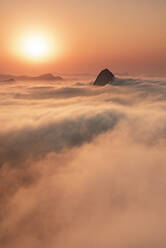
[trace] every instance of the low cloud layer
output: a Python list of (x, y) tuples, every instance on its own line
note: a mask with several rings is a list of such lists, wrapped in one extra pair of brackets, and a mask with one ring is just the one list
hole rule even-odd
[(112, 247), (121, 248), (165, 248), (166, 244), (165, 234), (166, 216), (165, 211), (166, 203), (165, 196), (166, 192), (165, 173), (166, 121), (166, 79), (121, 78), (116, 80), (114, 85), (100, 88), (94, 87), (87, 81), (67, 81), (62, 83), (40, 82), (17, 82), (11, 85), (1, 84), (0, 95), (1, 112), (0, 117), (1, 124), (0, 137), (0, 244), (3, 248), (55, 248), (92, 248), (108, 248)]

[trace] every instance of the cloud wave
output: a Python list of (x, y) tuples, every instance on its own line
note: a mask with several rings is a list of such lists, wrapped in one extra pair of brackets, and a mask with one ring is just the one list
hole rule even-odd
[(165, 235), (166, 216), (165, 211), (166, 204), (165, 195), (166, 191), (165, 174), (166, 120), (166, 79), (121, 78), (116, 80), (115, 85), (98, 88), (94, 87), (85, 81), (68, 81), (61, 84), (48, 82), (21, 82), (10, 85), (3, 84), (0, 90), (0, 103), (1, 107), (0, 120), (2, 124), (0, 131), (0, 244), (3, 248), (50, 248), (57, 247), (82, 248), (101, 247), (134, 248), (156, 247), (165, 248), (166, 244)]

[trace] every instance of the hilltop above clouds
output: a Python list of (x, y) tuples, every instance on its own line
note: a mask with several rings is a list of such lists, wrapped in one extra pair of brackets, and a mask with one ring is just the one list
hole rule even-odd
[(107, 69), (105, 69), (101, 71), (97, 77), (94, 83), (95, 86), (103, 86), (107, 84), (109, 84), (114, 81), (115, 77), (112, 72)]

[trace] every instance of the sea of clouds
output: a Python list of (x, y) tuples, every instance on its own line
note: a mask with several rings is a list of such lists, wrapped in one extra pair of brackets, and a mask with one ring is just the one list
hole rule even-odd
[(166, 106), (166, 78), (119, 78), (111, 85), (103, 87), (92, 87), (92, 79), (82, 77), (58, 82), (1, 82), (0, 87), (0, 192), (0, 247), (5, 248), (123, 248), (166, 248), (165, 232), (166, 226)]

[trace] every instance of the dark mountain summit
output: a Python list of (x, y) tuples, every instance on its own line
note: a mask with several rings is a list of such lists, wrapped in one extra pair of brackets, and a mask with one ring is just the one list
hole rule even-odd
[(112, 72), (111, 72), (107, 69), (103, 70), (102, 70), (97, 77), (94, 83), (94, 85), (99, 86), (103, 86), (112, 82), (115, 78), (115, 77)]

